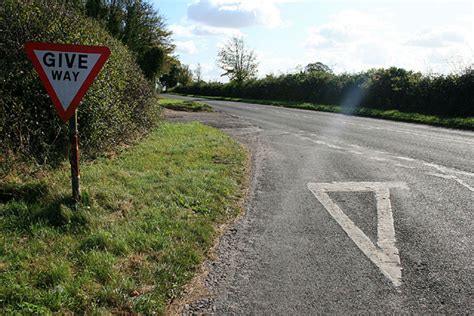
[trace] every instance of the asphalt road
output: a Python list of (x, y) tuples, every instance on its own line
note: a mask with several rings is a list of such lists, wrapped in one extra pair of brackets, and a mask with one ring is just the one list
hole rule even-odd
[[(206, 281), (212, 295), (187, 306), (187, 311), (209, 312), (219, 314), (296, 314), (369, 312), (386, 313), (472, 313), (474, 309), (474, 133), (398, 122), (252, 104), (221, 101), (205, 101), (233, 123), (228, 126), (219, 126), (249, 146), (253, 152), (254, 174), (246, 215), (222, 238), (217, 261), (209, 263), (210, 271)], [(218, 126), (220, 122), (207, 122)]]

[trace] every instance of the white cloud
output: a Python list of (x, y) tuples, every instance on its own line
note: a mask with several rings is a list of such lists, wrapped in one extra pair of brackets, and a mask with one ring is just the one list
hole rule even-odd
[(309, 34), (305, 44), (306, 47), (311, 49), (328, 48), (334, 48), (341, 47), (349, 43), (360, 42), (369, 42), (381, 37), (380, 30), (385, 27), (383, 21), (376, 18), (369, 14), (352, 10), (348, 11), (343, 11), (331, 17), (331, 22), (315, 27), (311, 27), (309, 30)]
[(367, 68), (397, 66), (420, 71), (430, 71), (444, 73), (453, 71), (453, 63), (458, 63), (460, 59), (465, 62), (472, 62), (472, 49), (469, 28), (465, 22), (459, 22), (456, 26), (452, 21), (449, 27), (439, 26), (429, 28), (413, 34), (408, 31), (403, 32), (397, 24), (391, 14), (383, 11), (371, 14), (352, 10), (340, 12), (330, 18), (330, 22), (309, 28), (304, 47), (307, 53), (315, 61), (320, 61), (327, 64), (335, 64), (335, 71), (359, 71)]
[(189, 25), (187, 26), (175, 24), (170, 26), (170, 30), (172, 31), (174, 35), (182, 37), (205, 36), (222, 36), (231, 37), (235, 36), (237, 37), (241, 37), (244, 35), (238, 29), (226, 28), (220, 28), (208, 26), (199, 24), (195, 25)]
[(221, 36), (221, 35), (229, 37), (230, 36), (234, 36), (239, 37), (243, 36), (243, 33), (237, 29), (227, 28), (221, 28), (213, 27), (202, 25), (197, 25), (193, 27), (193, 34), (200, 36)]
[(437, 28), (427, 29), (414, 35), (412, 38), (407, 41), (408, 45), (424, 47), (446, 47), (455, 44), (462, 44), (467, 40), (469, 36), (464, 29), (460, 28), (450, 27), (452, 28)]
[(189, 40), (191, 41), (175, 41), (174, 44), (176, 45), (176, 49), (179, 54), (179, 52), (192, 55), (198, 52), (198, 50), (194, 41)]
[(304, 60), (299, 56), (292, 58), (278, 56), (272, 51), (262, 51), (259, 50), (255, 51), (259, 65), (259, 71), (258, 76), (263, 77), (268, 74), (272, 74), (276, 75), (284, 73), (294, 72), (297, 67), (302, 65), (302, 63), (306, 64), (310, 62), (309, 60)]
[(198, 0), (188, 6), (188, 18), (207, 25), (216, 27), (235, 28), (239, 28), (257, 25), (262, 25), (268, 27), (275, 27), (281, 24), (280, 12), (274, 1), (266, 0)]
[(192, 31), (192, 27), (189, 27), (177, 24), (173, 24), (169, 26), (169, 28), (172, 32), (174, 36), (187, 37), (192, 37), (193, 35)]

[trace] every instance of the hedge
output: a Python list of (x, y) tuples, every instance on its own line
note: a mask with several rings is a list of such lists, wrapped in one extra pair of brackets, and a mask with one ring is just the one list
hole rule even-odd
[(373, 69), (365, 72), (354, 74), (335, 74), (328, 72), (319, 72), (288, 74), (277, 76), (270, 75), (262, 79), (249, 81), (242, 84), (213, 82), (207, 83), (200, 82), (185, 86), (175, 87), (174, 92), (198, 95), (235, 97), (239, 98), (310, 102), (321, 104), (341, 105), (345, 111), (349, 113), (358, 107), (363, 107), (384, 110), (393, 110), (451, 117), (467, 117), (474, 116), (474, 69), (466, 69), (463, 74), (440, 75), (428, 75), (393, 67), (388, 69)]
[(4, 167), (6, 161), (13, 157), (30, 157), (40, 163), (54, 163), (66, 159), (67, 125), (60, 120), (51, 101), (24, 51), (24, 44), (29, 41), (108, 46), (111, 50), (111, 56), (79, 106), (78, 111), (79, 128), (82, 156), (93, 157), (106, 151), (114, 150), (117, 145), (145, 132), (156, 123), (159, 112), (155, 93), (137, 66), (133, 55), (117, 40), (110, 35), (95, 21), (64, 5), (40, 1), (28, 1), (4, 0), (0, 9), (0, 140), (0, 163)]

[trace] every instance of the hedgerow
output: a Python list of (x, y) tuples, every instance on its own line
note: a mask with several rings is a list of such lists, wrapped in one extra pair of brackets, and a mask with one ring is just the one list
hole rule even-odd
[(133, 56), (125, 46), (111, 36), (95, 21), (64, 5), (38, 1), (4, 0), (0, 9), (0, 140), (0, 163), (4, 166), (9, 157), (30, 157), (41, 163), (51, 163), (61, 161), (66, 157), (67, 125), (60, 120), (56, 113), (51, 101), (24, 51), (24, 44), (29, 41), (108, 46), (111, 51), (111, 56), (79, 106), (78, 111), (79, 129), (82, 154), (91, 157), (114, 149), (117, 145), (145, 132), (155, 124), (159, 113), (155, 93), (136, 64)]
[(474, 116), (474, 69), (468, 68), (462, 74), (440, 75), (428, 75), (393, 67), (386, 69), (373, 69), (365, 72), (354, 74), (336, 74), (329, 72), (302, 72), (294, 74), (286, 74), (278, 76), (269, 75), (262, 79), (248, 81), (240, 84), (235, 82), (226, 83), (212, 82), (208, 83), (200, 82), (174, 88), (174, 92), (199, 95), (235, 97), (240, 98), (308, 102), (323, 104), (341, 105), (344, 111), (350, 113), (359, 107), (383, 110), (393, 110), (451, 117), (467, 117)]

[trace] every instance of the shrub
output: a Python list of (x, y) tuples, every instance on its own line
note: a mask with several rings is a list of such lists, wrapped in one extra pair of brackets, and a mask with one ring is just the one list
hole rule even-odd
[(205, 83), (201, 82), (175, 88), (174, 92), (200, 95), (290, 101), (340, 105), (345, 112), (352, 113), (359, 107), (381, 110), (395, 110), (403, 112), (415, 112), (432, 115), (440, 115), (450, 117), (465, 117), (474, 116), (474, 69), (466, 69), (464, 73), (445, 76), (430, 76), (399, 68), (392, 67), (387, 69), (373, 69), (362, 73), (350, 74), (345, 73), (337, 75), (329, 72), (318, 71), (307, 73), (285, 74), (278, 76), (269, 75), (261, 79), (249, 81), (239, 84), (233, 82), (225, 84), (215, 82)]
[(157, 121), (158, 107), (154, 92), (136, 64), (133, 56), (122, 44), (111, 36), (95, 21), (64, 5), (34, 1), (5, 0), (0, 11), (0, 83), (0, 156), (31, 157), (42, 163), (53, 163), (64, 159), (67, 140), (67, 125), (61, 121), (55, 112), (53, 105), (31, 63), (27, 58), (24, 49), (25, 42), (30, 41), (109, 46), (112, 53), (108, 61), (91, 87), (78, 108), (78, 115), (82, 154), (90, 157), (112, 149), (120, 143), (145, 132)]

